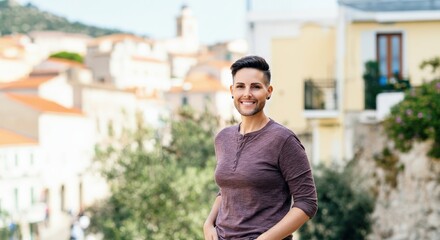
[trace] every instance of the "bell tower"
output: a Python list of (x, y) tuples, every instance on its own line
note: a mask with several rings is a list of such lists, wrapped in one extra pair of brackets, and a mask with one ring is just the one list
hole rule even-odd
[(192, 10), (185, 4), (183, 4), (181, 8), (180, 15), (176, 18), (177, 24), (177, 37), (187, 40), (192, 41), (194, 41), (198, 43), (199, 39), (198, 32), (198, 23), (196, 19), (193, 15)]

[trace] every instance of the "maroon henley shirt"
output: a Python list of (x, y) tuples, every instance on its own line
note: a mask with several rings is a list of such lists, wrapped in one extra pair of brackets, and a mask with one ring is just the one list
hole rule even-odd
[[(294, 133), (271, 119), (263, 129), (243, 135), (239, 133), (239, 125), (232, 126), (224, 129), (218, 133), (215, 139), (215, 147), (217, 162), (215, 173), (215, 180), (220, 189), (219, 194), (223, 197), (215, 223), (219, 239), (226, 240), (242, 240), (254, 239), (280, 221), (289, 211), (291, 207), (297, 207), (301, 209), (311, 218), (315, 215), (317, 208), (317, 196), (310, 166), (304, 148)], [(291, 239), (290, 236), (284, 239)]]

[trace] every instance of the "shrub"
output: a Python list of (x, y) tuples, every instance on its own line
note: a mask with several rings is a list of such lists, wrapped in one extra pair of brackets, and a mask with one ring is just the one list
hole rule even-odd
[(317, 189), (319, 209), (314, 218), (306, 223), (299, 231), (301, 239), (316, 240), (326, 239), (327, 240), (341, 240), (364, 239), (371, 230), (371, 220), (370, 215), (374, 209), (374, 199), (367, 191), (354, 184), (354, 177), (351, 173), (350, 167), (341, 172), (328, 168), (321, 167), (316, 172), (315, 177), (315, 181)]
[(382, 76), (379, 69), (379, 65), (377, 61), (367, 61), (365, 64), (365, 71), (363, 75), (364, 83), (364, 92), (365, 96), (364, 103), (365, 109), (376, 109), (376, 98), (379, 93), (386, 92), (394, 92), (399, 91), (397, 92), (403, 91), (411, 87), (409, 79), (403, 79), (400, 74), (396, 72), (393, 78), (389, 79), (387, 83), (381, 83), (380, 80)]
[(77, 62), (79, 63), (83, 63), (84, 61), (83, 57), (80, 55), (76, 53), (68, 52), (62, 51), (64, 52), (59, 52), (51, 55), (50, 57), (55, 58), (65, 59)]
[(406, 152), (410, 150), (415, 142), (420, 142), (428, 140), (433, 140), (428, 156), (435, 158), (440, 159), (440, 78), (427, 83), (423, 84), (417, 88), (413, 88), (406, 92), (404, 100), (392, 108), (390, 116), (384, 121), (385, 131), (390, 139), (394, 142), (395, 148), (403, 152)]

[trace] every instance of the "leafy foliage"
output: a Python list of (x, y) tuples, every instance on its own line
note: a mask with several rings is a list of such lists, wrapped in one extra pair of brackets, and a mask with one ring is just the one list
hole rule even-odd
[(363, 75), (364, 82), (365, 86), (364, 91), (365, 96), (364, 103), (365, 109), (376, 109), (376, 98), (378, 94), (384, 92), (403, 91), (410, 88), (410, 84), (409, 80), (402, 79), (397, 72), (388, 84), (383, 84), (380, 83), (381, 74), (379, 69), (379, 65), (377, 61), (367, 61), (365, 64), (365, 71)]
[(379, 80), (380, 76), (378, 63), (375, 61), (368, 61), (365, 65), (365, 72), (363, 76), (365, 84), (365, 99), (364, 105), (365, 103), (365, 109), (376, 109), (376, 97), (379, 92), (380, 94), (380, 87)]
[(440, 78), (427, 83), (423, 84), (418, 88), (414, 88), (406, 92), (404, 100), (392, 108), (390, 116), (384, 121), (385, 130), (389, 138), (393, 140), (396, 149), (405, 152), (409, 151), (411, 149), (414, 142), (433, 140), (431, 148), (427, 155), (436, 158), (440, 158)]
[(428, 66), (431, 67), (432, 74), (433, 73), (440, 69), (440, 57), (435, 57), (428, 60), (423, 61), (420, 65), (420, 68), (423, 69)]
[(403, 171), (404, 169), (404, 164), (399, 162), (399, 160), (398, 156), (391, 151), (388, 147), (385, 147), (382, 151), (382, 152), (374, 155), (373, 158), (375, 160), (376, 166), (377, 166), (385, 171), (385, 182), (391, 186), (392, 188), (396, 188), (398, 183), (397, 178), (399, 173)]
[(370, 215), (374, 209), (374, 200), (367, 191), (363, 191), (360, 187), (353, 184), (355, 178), (348, 167), (341, 172), (322, 166), (318, 168), (314, 177), (318, 195), (319, 205), (318, 211), (314, 218), (306, 223), (299, 231), (301, 239), (316, 240), (326, 239), (327, 240), (342, 240), (363, 239), (367, 236), (371, 229), (371, 220)]
[(61, 52), (55, 53), (50, 56), (50, 57), (55, 58), (65, 59), (74, 61), (79, 63), (83, 63), (84, 62), (84, 58), (80, 55), (77, 53), (63, 51)]
[(135, 132), (127, 133), (112, 144), (98, 146), (96, 157), (101, 166), (102, 172), (110, 184), (111, 190), (111, 196), (108, 200), (89, 209), (92, 216), (91, 230), (95, 232), (102, 232), (105, 239), (202, 239), (202, 226), (217, 192), (217, 188), (213, 180), (214, 159), (213, 138), (217, 123), (217, 119), (206, 112), (198, 116), (189, 110), (182, 110), (176, 120), (170, 121), (171, 142), (165, 148), (159, 133), (155, 134), (140, 124)]
[(178, 159), (177, 161), (179, 165), (188, 166), (206, 167), (206, 156), (214, 156), (213, 137), (215, 133), (214, 131), (218, 125), (218, 120), (206, 110), (197, 117), (195, 118), (195, 114), (191, 108), (185, 107), (179, 111), (178, 121), (173, 121), (171, 129), (171, 136), (192, 136), (190, 137), (174, 137), (168, 147), (165, 148), (170, 157), (174, 157)]
[(65, 18), (47, 12), (41, 11), (38, 8), (31, 4), (24, 6), (9, 4), (4, 3), (0, 5), (0, 33), (3, 35), (18, 33), (27, 33), (31, 31), (41, 31), (45, 30), (66, 32), (73, 33), (79, 33), (89, 35), (94, 37), (112, 34), (115, 33), (121, 33), (122, 31), (114, 29), (108, 29), (91, 26), (78, 22), (70, 22)]
[(1, 209), (0, 210), (0, 239), (22, 239), (21, 230), (21, 229), (20, 225), (13, 222), (11, 222), (11, 217), (9, 213)]

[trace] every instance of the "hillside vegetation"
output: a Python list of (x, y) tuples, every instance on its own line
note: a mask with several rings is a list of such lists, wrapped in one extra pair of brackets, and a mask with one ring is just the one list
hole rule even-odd
[(66, 18), (58, 16), (48, 12), (42, 11), (32, 4), (28, 4), (24, 6), (17, 4), (11, 4), (9, 1), (0, 1), (0, 35), (6, 35), (16, 33), (22, 33), (24, 34), (33, 31), (56, 31), (85, 34), (94, 37), (116, 33), (121, 33), (122, 31), (115, 29), (110, 29), (91, 26), (78, 22), (69, 22)]

